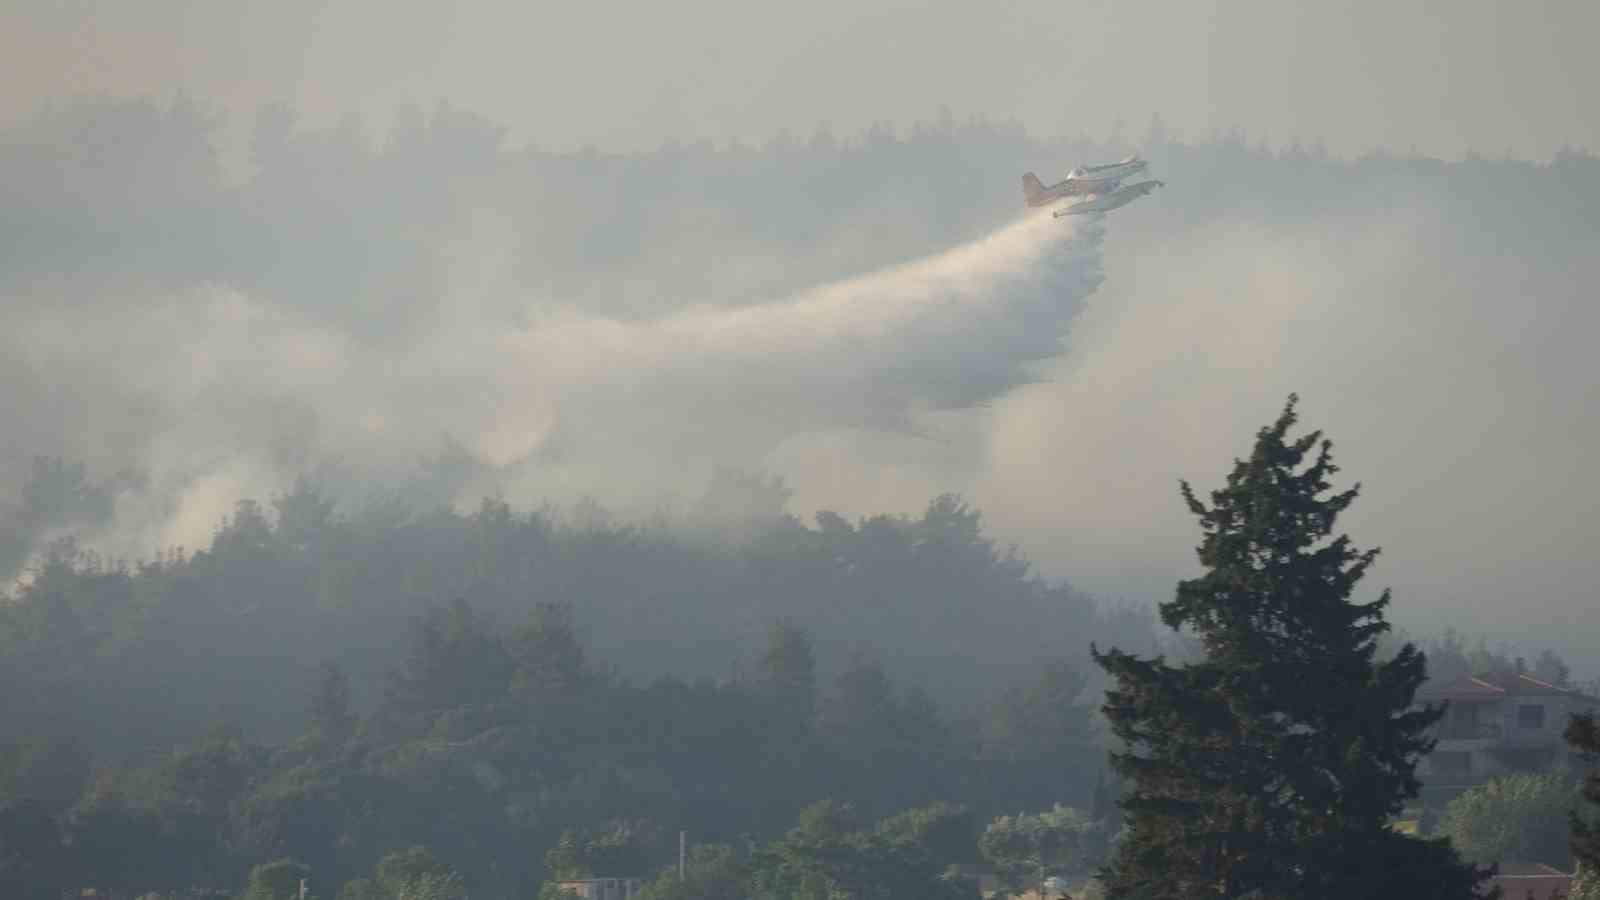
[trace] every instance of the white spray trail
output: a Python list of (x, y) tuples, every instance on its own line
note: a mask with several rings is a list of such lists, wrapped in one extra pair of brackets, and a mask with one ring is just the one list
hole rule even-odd
[(919, 412), (977, 406), (1032, 378), (1030, 363), (1058, 354), (1069, 322), (1100, 282), (1100, 225), (1065, 224), (1045, 216), (1030, 216), (975, 242), (920, 260), (809, 290), (780, 302), (737, 309), (689, 308), (654, 321), (627, 323), (589, 319), (503, 336), (506, 358), (583, 360), (580, 382), (588, 403), (562, 403), (551, 412), (570, 428), (605, 433), (626, 422), (631, 440), (690, 453), (737, 445), (754, 454), (797, 432), (819, 428), (911, 429)]
[[(395, 479), (449, 435), (494, 474), (495, 484), (563, 501), (583, 493), (694, 492), (710, 463), (752, 465), (790, 438), (833, 428), (914, 431), (923, 412), (976, 407), (1033, 378), (1032, 363), (1060, 353), (1060, 338), (1101, 279), (1099, 227), (1031, 215), (969, 245), (769, 303), (738, 308), (680, 307), (652, 320), (621, 321), (533, 305), (523, 327), (510, 328), (474, 313), (470, 300), (447, 297), (438, 304), (434, 327), (387, 340), (359, 336), (295, 308), (213, 285), (144, 305), (107, 302), (63, 306), (33, 305), (30, 317), (14, 317), (7, 341), (41, 370), (71, 371), (95, 390), (146, 411), (93, 464), (104, 471), (109, 461), (144, 473), (144, 488), (119, 497), (115, 520), (96, 540), (112, 552), (138, 556), (173, 545), (202, 546), (236, 499), (268, 497), (329, 460), (341, 461), (340, 478)], [(491, 484), (460, 485), (457, 501), (474, 502)]]

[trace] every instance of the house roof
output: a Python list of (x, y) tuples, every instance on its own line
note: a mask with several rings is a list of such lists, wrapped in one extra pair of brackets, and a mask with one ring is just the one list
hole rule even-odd
[(1544, 864), (1515, 861), (1501, 861), (1497, 875), (1484, 885), (1485, 889), (1497, 887), (1503, 891), (1502, 896), (1510, 900), (1518, 900), (1529, 897), (1559, 897), (1570, 887), (1573, 875)]
[(1470, 700), (1495, 700), (1510, 696), (1568, 696), (1600, 703), (1600, 699), (1535, 678), (1525, 673), (1502, 676), (1487, 675), (1483, 676), (1464, 675), (1444, 683), (1429, 683), (1418, 691), (1418, 696), (1425, 699)]
[(1554, 867), (1544, 863), (1512, 860), (1499, 862), (1499, 875), (1512, 877), (1553, 876), (1570, 877), (1570, 873), (1565, 873)]

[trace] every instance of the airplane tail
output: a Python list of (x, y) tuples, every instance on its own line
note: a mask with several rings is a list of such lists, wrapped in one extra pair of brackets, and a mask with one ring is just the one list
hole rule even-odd
[(1029, 205), (1037, 205), (1044, 200), (1044, 186), (1034, 173), (1029, 172), (1022, 175), (1022, 186), (1025, 199)]

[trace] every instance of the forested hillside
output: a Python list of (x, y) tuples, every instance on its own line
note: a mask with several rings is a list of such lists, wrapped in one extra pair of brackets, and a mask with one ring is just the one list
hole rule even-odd
[[(1395, 358), (1394, 345), (1447, 350), (1399, 374), (1368, 364), (1333, 395), (1383, 438), (1355, 450), (1447, 465), (1373, 492), (1378, 522), (1420, 521), (1391, 556), (1416, 581), (1504, 577), (1486, 554), (1566, 548), (1562, 512), (1583, 508), (1582, 478), (1547, 496), (1484, 492), (1479, 503), (1530, 504), (1552, 535), (1466, 515), (1449, 475), (1483, 452), (1482, 478), (1578, 460), (1582, 439), (1524, 440), (1577, 408), (1582, 378), (1536, 380), (1515, 347), (1485, 340), (1484, 331), (1548, 343), (1577, 340), (1569, 266), (1591, 265), (1600, 161), (1577, 152), (1540, 165), (1508, 160), (1333, 159), (1313, 147), (1259, 147), (1237, 133), (1184, 144), (1153, 127), (1138, 145), (1172, 187), (1117, 226), (1106, 264), (1130, 277), (1096, 296), (1134, 309), (1127, 342), (1103, 331), (1028, 336), (1091, 358), (1081, 382), (1074, 355), (1056, 370), (967, 348), (971, 384), (943, 385), (974, 408), (843, 423), (757, 404), (709, 405), (693, 380), (651, 395), (650, 370), (582, 372), (583, 360), (541, 358), (506, 334), (560, 335), (578, 318), (607, 334), (672, 313), (781, 305), (797, 291), (926, 256), (986, 235), (1018, 214), (1018, 175), (1132, 152), (1129, 140), (1038, 140), (1014, 124), (943, 121), (902, 134), (782, 138), (763, 146), (674, 146), (630, 156), (509, 146), (497, 124), (447, 106), (402, 114), (386, 133), (301, 127), (279, 106), (257, 117), (243, 173), (225, 177), (217, 122), (193, 103), (72, 103), (0, 132), (0, 573), (0, 844), (0, 884), (237, 891), (255, 866), (292, 856), (328, 897), (344, 882), (451, 867), (478, 896), (528, 896), (581, 846), (647, 876), (673, 856), (672, 835), (769, 848), (774, 871), (842, 843), (889, 857), (911, 853), (879, 819), (939, 801), (965, 805), (963, 838), (988, 816), (1092, 804), (1106, 751), (1088, 645), (1192, 656), (1193, 642), (1158, 640), (1145, 605), (1079, 590), (1074, 570), (1109, 570), (1129, 585), (1148, 582), (1146, 545), (1181, 508), (1147, 506), (1140, 491), (1192, 463), (1248, 402), (1181, 407), (1158, 386), (1200, 370), (1275, 393), (1249, 350), (1278, 336), (1235, 326), (1283, 321), (1327, 344), (1317, 321), (1373, 322), (1357, 308), (1323, 321), (1303, 282), (1382, 307), (1387, 317), (1333, 351)], [(1299, 307), (1139, 307), (1205, 278), (1292, 294)], [(1488, 629), (1462, 618), (1458, 630), (1427, 646), (1439, 674), (1515, 666), (1515, 652), (1464, 643)], [(1024, 374), (1061, 381), (1074, 405), (1055, 418), (1003, 404)], [(1034, 543), (1015, 553), (954, 489), (980, 484)], [(793, 502), (786, 464), (861, 506), (845, 515)], [(1308, 272), (1208, 267), (1264, 243), (1288, 259), (1309, 245)], [(618, 358), (695, 357), (701, 347), (681, 328)], [(1441, 522), (1492, 529), (1448, 542), (1479, 569), (1429, 556)], [(1437, 414), (1437, 387), (1491, 406), (1479, 418)], [(750, 419), (794, 415), (774, 441), (739, 443)], [(1282, 349), (1283, 371), (1308, 379), (1331, 367)], [(1438, 598), (1397, 590), (1395, 622)], [(1566, 682), (1568, 661), (1544, 651), (1533, 670)], [(826, 410), (840, 392), (823, 380), (809, 401)], [(1526, 466), (1504, 466), (1496, 441), (1511, 441)], [(1386, 269), (1372, 258), (1424, 259), (1427, 267)], [(1118, 364), (1095, 370), (1093, 335)], [(1046, 558), (1066, 578), (1043, 578), (1028, 561)], [(738, 379), (693, 369), (703, 387)], [(1519, 605), (1571, 589), (1550, 583)], [(1594, 626), (1574, 613), (1568, 641)]]
[[(264, 506), (242, 501), (206, 549), (116, 566), (61, 542), (0, 613), (6, 729), (4, 784), (9, 803), (32, 801), (63, 828), (71, 870), (93, 873), (91, 884), (174, 888), (241, 883), (250, 865), (289, 855), (342, 884), (394, 849), (423, 844), (484, 887), (533, 889), (546, 873), (541, 855), (566, 830), (635, 819), (709, 840), (778, 836), (804, 806), (822, 797), (844, 797), (873, 818), (941, 800), (991, 812), (1032, 805), (1041, 797), (1086, 804), (1102, 761), (1078, 664), (1087, 641), (1151, 642), (1141, 616), (1100, 614), (1088, 598), (1030, 576), (1023, 561), (995, 550), (972, 511), (950, 496), (936, 499), (920, 519), (884, 516), (854, 523), (824, 513), (813, 526), (788, 518), (748, 524), (745, 539), (718, 545), (702, 533), (535, 511), (486, 500), (474, 515), (373, 506), (346, 515), (305, 486)], [(71, 477), (72, 467), (41, 465), (39, 474)]]

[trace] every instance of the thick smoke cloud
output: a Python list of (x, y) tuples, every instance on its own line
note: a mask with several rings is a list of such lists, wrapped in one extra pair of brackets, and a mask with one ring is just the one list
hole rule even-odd
[[(213, 189), (227, 240), (240, 240), (246, 263), (213, 275), (204, 269), (221, 261), (201, 245), (177, 260), (197, 271), (151, 279), (135, 249), (147, 239), (136, 224), (113, 236), (111, 262), (91, 281), (69, 266), (31, 271), (7, 286), (6, 355), (29, 376), (19, 384), (60, 383), (68, 395), (35, 387), (9, 394), (37, 450), (90, 459), (95, 470), (137, 472), (93, 543), (114, 554), (140, 556), (171, 545), (201, 546), (236, 500), (284, 491), (304, 475), (380, 486), (414, 477), (417, 459), (451, 447), (468, 475), (433, 487), (429, 499), (471, 503), (489, 491), (533, 501), (595, 495), (622, 507), (695, 493), (716, 465), (760, 466), (780, 446), (838, 432), (924, 435), (941, 414), (982, 404), (1033, 378), (1032, 364), (1057, 354), (1067, 325), (1099, 282), (1100, 230), (1033, 214), (953, 249), (775, 297), (718, 295), (710, 302), (673, 295), (706, 274), (663, 279), (655, 311), (548, 295), (518, 267), (518, 226), (530, 213), (488, 200), (485, 183), (517, 182), (517, 170), (497, 165), (490, 126), (438, 116), (414, 143), (365, 159), (353, 143), (322, 154), (310, 140), (295, 147), (279, 111), (268, 110), (258, 134), (264, 172), (244, 190)], [(387, 182), (339, 190), (318, 167), (342, 156), (357, 181), (392, 167), (415, 167), (436, 180), (467, 167), (467, 185), (414, 189), (400, 203), (438, 201), (447, 211), (410, 209), (421, 234), (395, 236), (374, 214)], [(183, 111), (78, 110), (81, 121), (47, 119), (13, 145), (33, 151), (117, 128), (119, 115), (159, 134), (195, 127)], [(654, 247), (633, 235), (610, 236), (642, 199), (678, 200), (624, 176), (611, 201), (613, 219), (590, 216), (600, 277), (639, 263), (625, 251)], [(705, 267), (726, 247), (704, 234), (674, 244)], [(101, 204), (91, 195), (41, 202), (91, 219)], [(21, 151), (17, 167), (50, 165)], [(408, 272), (419, 280), (402, 293), (394, 285)], [(403, 260), (397, 248), (409, 245), (423, 258)], [(156, 216), (187, 213), (151, 203)]]
[(197, 287), (179, 298), (107, 310), (105, 304), (42, 310), (12, 323), (13, 352), (40, 370), (87, 371), (156, 406), (159, 423), (124, 461), (151, 477), (154, 496), (167, 498), (166, 516), (141, 538), (194, 546), (237, 498), (281, 490), (328, 458), (374, 462), (392, 477), (445, 433), (506, 483), (537, 487), (547, 496), (570, 495), (573, 469), (597, 491), (603, 473), (620, 501), (648, 487), (628, 473), (680, 470), (675, 486), (690, 491), (714, 463), (754, 465), (786, 438), (836, 427), (915, 430), (921, 412), (966, 408), (988, 400), (1029, 377), (1025, 364), (1054, 354), (1067, 322), (1098, 283), (1098, 234), (1036, 217), (1019, 222), (984, 240), (928, 259), (812, 290), (772, 303), (733, 309), (696, 307), (654, 319), (626, 321), (567, 313), (513, 330), (465, 314), (405, 339), (375, 345), (224, 286)]
[(767, 469), (788, 481), (794, 513), (916, 511), (942, 490), (965, 492), (992, 529), (1045, 568), (1103, 596), (1158, 601), (1191, 566), (1196, 533), (1175, 492), (1179, 477), (1208, 490), (1293, 390), (1302, 394), (1306, 425), (1328, 429), (1348, 477), (1366, 489), (1347, 524), (1358, 543), (1386, 548), (1372, 585), (1396, 587), (1396, 619), (1428, 634), (1446, 627), (1565, 652), (1579, 663), (1593, 639), (1595, 489), (1580, 463), (1596, 439), (1592, 353), (1600, 166), (1580, 153), (1543, 165), (1488, 160), (1330, 159), (1317, 150), (1252, 148), (1241, 134), (1200, 146), (1173, 143), (1154, 130), (1139, 146), (1169, 187), (1111, 217), (1103, 237), (1055, 220), (1018, 219), (1017, 173), (1124, 155), (1133, 146), (1035, 141), (1016, 128), (945, 122), (897, 138), (879, 130), (842, 142), (826, 133), (759, 147), (678, 146), (632, 156), (536, 153), (508, 147), (498, 125), (446, 107), (403, 115), (391, 134), (305, 130), (282, 108), (258, 116), (249, 180), (226, 184), (207, 148), (215, 125), (195, 106), (75, 105), (0, 135), (3, 271), (4, 495), (15, 496), (34, 453), (81, 459), (114, 496), (115, 523), (94, 540), (129, 556), (204, 539), (237, 498), (266, 496), (304, 473), (350, 489), (399, 485), (424, 502), (467, 501), (501, 490), (520, 503), (592, 494), (613, 507), (647, 508), (697, 494), (720, 462)]
[[(1342, 523), (1360, 545), (1385, 549), (1366, 589), (1395, 588), (1394, 618), (1417, 634), (1453, 628), (1528, 649), (1556, 646), (1586, 674), (1600, 625), (1596, 618), (1595, 510), (1600, 494), (1583, 461), (1600, 436), (1593, 413), (1600, 377), (1590, 349), (1600, 314), (1592, 299), (1600, 227), (1582, 208), (1600, 189), (1593, 158), (1577, 157), (1546, 167), (1480, 162), (1451, 167), (1372, 159), (1326, 184), (1309, 164), (1258, 159), (1263, 172), (1245, 177), (1246, 161), (1179, 178), (1163, 201), (1196, 212), (1203, 192), (1218, 190), (1222, 206), (1194, 227), (1129, 216), (1107, 251), (1107, 283), (1073, 332), (1073, 352), (1057, 361), (1049, 383), (1023, 388), (997, 403), (982, 486), (972, 493), (1027, 546), (1045, 548), (1048, 567), (1088, 590), (1165, 600), (1175, 580), (1193, 572), (1198, 531), (1176, 493), (1179, 477), (1205, 491), (1220, 486), (1227, 467), (1294, 390), (1301, 394), (1303, 422), (1334, 439), (1343, 483), (1362, 482), (1363, 496)], [(1282, 178), (1270, 194), (1249, 189)]]

